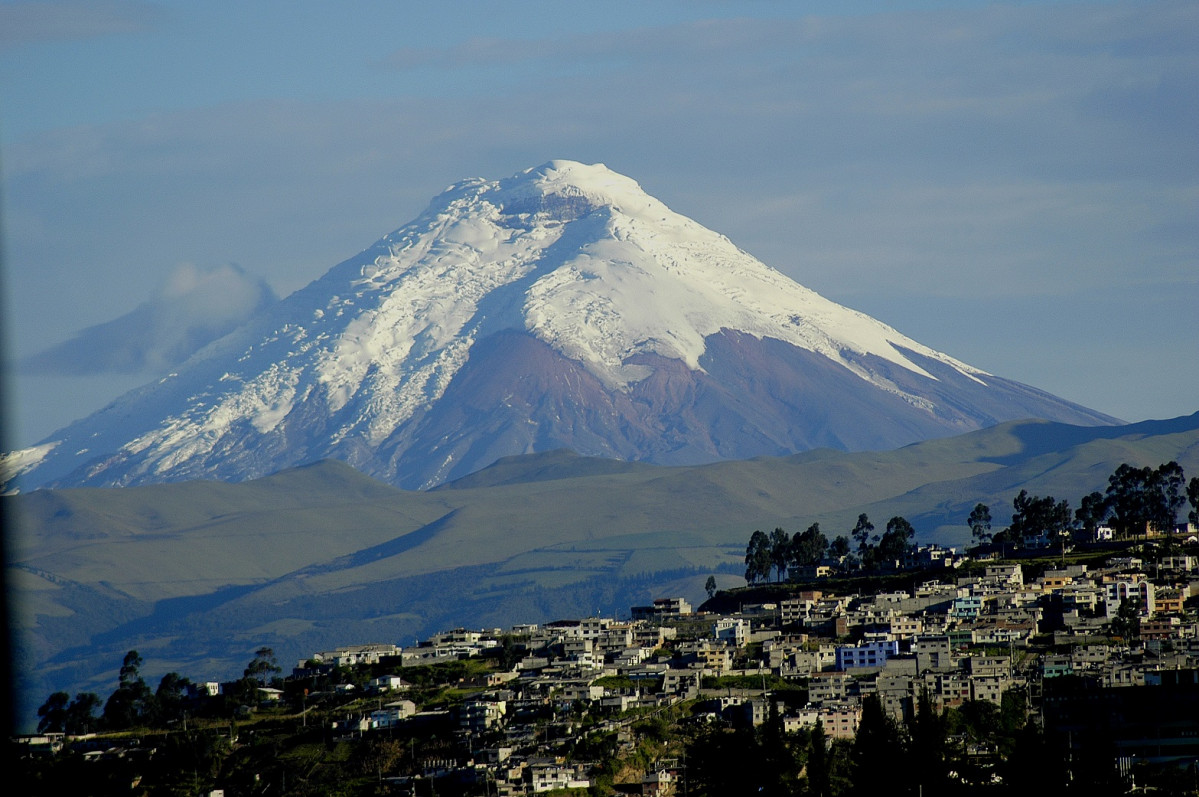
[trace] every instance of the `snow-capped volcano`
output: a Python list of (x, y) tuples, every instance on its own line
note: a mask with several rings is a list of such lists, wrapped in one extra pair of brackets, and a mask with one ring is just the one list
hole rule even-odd
[(21, 488), (45, 485), (123, 485), (197, 478), (242, 480), (315, 459), (337, 457), (374, 476), (408, 487), (429, 487), (484, 467), (501, 456), (565, 447), (587, 454), (674, 464), (795, 452), (820, 445), (851, 449), (891, 447), (1023, 417), (1102, 425), (1115, 420), (1011, 381), (995, 377), (915, 342), (879, 321), (831, 302), (736, 248), (729, 240), (672, 211), (632, 181), (600, 165), (553, 161), (504, 180), (465, 180), (436, 197), (422, 215), (202, 351), (173, 373), (11, 457), (22, 469)]

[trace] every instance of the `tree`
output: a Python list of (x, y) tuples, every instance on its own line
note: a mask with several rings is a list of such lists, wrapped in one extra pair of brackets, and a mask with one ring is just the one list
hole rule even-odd
[(1138, 637), (1140, 633), (1140, 618), (1138, 602), (1127, 598), (1122, 598), (1116, 616), (1112, 620), (1110, 624), (1112, 635), (1128, 640)]
[(885, 532), (879, 542), (877, 548), (877, 557), (880, 562), (893, 563), (901, 563), (907, 560), (913, 547), (911, 541), (915, 536), (915, 530), (907, 520), (899, 516), (895, 516), (888, 521)]
[(949, 744), (945, 717), (934, 710), (928, 688), (923, 688), (919, 696), (916, 711), (909, 726), (910, 748), (908, 758), (910, 769), (915, 775), (922, 794), (925, 787), (930, 794), (942, 793), (948, 780), (947, 751)]
[(1028, 718), (1028, 699), (1024, 691), (1009, 689), (1001, 695), (998, 720), (999, 729), (1005, 734), (1014, 735), (1023, 728)]
[(895, 534), (909, 540), (914, 539), (915, 535), (915, 529), (906, 519), (900, 516), (895, 516), (890, 519), (886, 526), (886, 532)]
[(237, 683), (236, 697), (243, 705), (252, 706), (261, 701), (259, 690), (275, 683), (281, 670), (276, 661), (273, 650), (268, 647), (261, 647), (255, 651), (255, 656), (243, 671), (243, 678)]
[(119, 729), (129, 728), (144, 720), (153, 713), (154, 696), (139, 673), (143, 660), (136, 650), (129, 650), (125, 656), (119, 672), (118, 686), (105, 703), (103, 714), (104, 723), (110, 728)]
[(1079, 508), (1075, 512), (1075, 519), (1090, 538), (1094, 539), (1098, 528), (1106, 520), (1108, 513), (1108, 508), (1106, 500), (1103, 494), (1097, 491), (1093, 491), (1081, 499)]
[(1186, 503), (1183, 494), (1186, 477), (1176, 461), (1160, 464), (1156, 469), (1148, 467), (1137, 468), (1126, 463), (1122, 464), (1110, 475), (1106, 495), (1113, 525), (1121, 536), (1129, 537), (1138, 534), (1147, 534), (1149, 530), (1164, 532), (1172, 529), (1177, 520), (1177, 511)]
[(714, 575), (709, 575), (705, 583), (705, 587), (704, 587), (709, 599), (713, 598), (717, 591), (717, 583)]
[(513, 670), (518, 661), (523, 657), (524, 651), (518, 647), (512, 634), (503, 634), (500, 640), (500, 644), (496, 652), (498, 665), (501, 670), (505, 671), (509, 671)]
[(757, 794), (767, 786), (767, 777), (757, 768), (761, 761), (761, 752), (753, 731), (747, 728), (739, 728), (727, 731), (713, 726), (703, 730), (688, 744), (686, 752), (688, 787), (688, 794), (709, 795), (730, 795)]
[(1052, 496), (1031, 496), (1023, 488), (1013, 501), (1013, 513), (1011, 523), (1007, 530), (1007, 538), (1024, 543), (1043, 534), (1049, 537), (1058, 537), (1063, 538), (1071, 532), (1073, 516), (1067, 500), (1056, 501)]
[(1161, 464), (1154, 472), (1150, 480), (1150, 502), (1149, 523), (1154, 530), (1162, 533), (1171, 534), (1177, 522), (1177, 512), (1187, 502), (1184, 495), (1185, 479), (1183, 470), (1176, 460)]
[(759, 730), (760, 762), (756, 768), (766, 779), (766, 784), (760, 793), (766, 797), (790, 795), (795, 793), (795, 783), (800, 767), (795, 752), (788, 743), (784, 735), (783, 724), (777, 701), (772, 699), (769, 704), (767, 718)]
[(176, 673), (172, 672), (163, 676), (155, 692), (155, 703), (157, 711), (157, 718), (160, 723), (164, 724), (181, 719), (185, 712), (190, 685), (190, 680)]
[(818, 523), (814, 523), (803, 532), (795, 535), (792, 541), (791, 562), (798, 567), (813, 566), (819, 564), (828, 548), (828, 539), (821, 531)]
[(996, 733), (998, 728), (1000, 710), (995, 704), (985, 700), (964, 700), (954, 711), (958, 732), (971, 742), (978, 742), (990, 740)]
[(818, 718), (816, 724), (810, 733), (806, 768), (808, 784), (808, 793), (817, 797), (825, 797), (831, 794), (831, 764), (828, 746), (828, 739), (821, 722)]
[(1123, 462), (1110, 476), (1106, 496), (1112, 524), (1118, 535), (1122, 537), (1130, 537), (1147, 531), (1150, 515), (1148, 494), (1153, 473), (1150, 467), (1138, 468)]
[(1073, 515), (1068, 501), (1063, 499), (1055, 503), (1049, 498), (1047, 508), (1046, 529), (1048, 536), (1057, 538), (1062, 546), (1062, 551), (1064, 556), (1067, 541), (1072, 538), (1074, 529), (1073, 522)]
[(1022, 489), (1013, 500), (1013, 511), (1009, 527), (1005, 530), (1009, 539), (1022, 542), (1026, 536), (1031, 536), (1034, 532), (1030, 531), (1032, 523), (1028, 517), (1032, 501), (1027, 491)]
[(874, 526), (869, 520), (867, 514), (860, 514), (854, 527), (851, 531), (851, 536), (858, 544), (858, 556), (863, 567), (869, 566), (870, 561), (871, 548), (870, 541), (871, 534), (874, 530)]
[(80, 735), (94, 731), (99, 723), (95, 713), (101, 708), (101, 700), (97, 694), (90, 692), (77, 694), (67, 709), (66, 733)]
[(64, 733), (74, 735), (85, 734), (95, 729), (97, 723), (94, 714), (101, 702), (98, 696), (90, 692), (77, 694), (74, 700), (69, 700), (68, 692), (54, 692), (37, 711), (39, 718), (38, 733)]
[(275, 679), (282, 671), (277, 663), (273, 649), (264, 646), (255, 651), (255, 656), (244, 671), (244, 677), (255, 679), (263, 687), (271, 685)]
[(877, 694), (870, 694), (862, 699), (861, 717), (854, 741), (852, 758), (855, 763), (853, 778), (853, 794), (858, 795), (875, 795), (893, 792), (896, 774), (905, 771), (903, 739), (894, 720), (886, 714)]
[(746, 581), (752, 584), (760, 580), (768, 579), (772, 565), (770, 539), (763, 531), (755, 530), (752, 535), (747, 546), (745, 558), (746, 569), (745, 574)]
[(770, 534), (770, 560), (777, 573), (776, 580), (781, 581), (791, 556), (791, 544), (790, 535), (781, 528), (777, 528)]
[(67, 692), (60, 691), (52, 693), (43, 705), (38, 708), (37, 714), (40, 719), (37, 728), (38, 733), (64, 733), (66, 729), (70, 696)]
[(979, 502), (969, 515), (968, 524), (971, 530), (972, 537), (976, 545), (982, 545), (990, 541), (992, 537), (991, 530), (991, 524), (992, 520), (989, 507)]
[(1024, 727), (1013, 735), (1010, 754), (1001, 760), (999, 770), (1004, 782), (1010, 785), (1010, 794), (1031, 794), (1044, 793), (1048, 789), (1058, 792), (1067, 781), (1063, 757), (1052, 749), (1040, 727), (1030, 719)]
[(1192, 508), (1188, 515), (1188, 519), (1192, 525), (1199, 527), (1199, 477), (1192, 477), (1187, 486), (1187, 498), (1189, 503)]
[(841, 560), (850, 554), (850, 545), (848, 537), (844, 535), (837, 535), (830, 544), (828, 552), (831, 557)]

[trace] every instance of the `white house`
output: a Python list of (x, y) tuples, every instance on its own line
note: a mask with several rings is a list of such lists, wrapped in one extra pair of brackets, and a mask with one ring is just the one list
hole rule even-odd
[(717, 640), (725, 642), (739, 648), (748, 643), (750, 624), (743, 619), (739, 618), (722, 618), (714, 624), (713, 634)]
[(405, 691), (412, 686), (397, 675), (385, 675), (374, 678), (368, 682), (368, 688), (375, 691), (384, 692), (396, 692)]

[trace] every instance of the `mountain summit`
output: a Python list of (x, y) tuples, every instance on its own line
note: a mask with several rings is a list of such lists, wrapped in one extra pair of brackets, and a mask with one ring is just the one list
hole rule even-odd
[(818, 447), (852, 450), (887, 448), (1030, 416), (1078, 424), (1107, 424), (1116, 420), (965, 364), (916, 342), (873, 318), (832, 303), (735, 247), (728, 239), (672, 211), (628, 178), (599, 165), (555, 160), (504, 180), (464, 180), (435, 198), (421, 216), (206, 348), (159, 382), (145, 386), (11, 458), (23, 489), (46, 485), (126, 485), (200, 478), (242, 480), (322, 458), (340, 459), (367, 473), (403, 487), (425, 488), (469, 474), (504, 456), (566, 447), (587, 455), (679, 465), (787, 453)]

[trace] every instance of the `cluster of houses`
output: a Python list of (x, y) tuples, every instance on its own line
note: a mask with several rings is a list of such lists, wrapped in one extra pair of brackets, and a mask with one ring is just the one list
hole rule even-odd
[[(698, 613), (681, 597), (632, 608), (629, 619), (592, 617), (482, 631), (459, 629), (440, 633), (413, 647), (369, 643), (316, 652), (296, 665), (290, 677), (294, 682), (346, 668), (369, 668), (373, 679), (335, 687), (347, 696), (330, 732), (348, 737), (429, 732), (460, 740), (458, 754), (424, 761), (422, 774), (393, 778), (396, 791), (419, 792), (417, 779), (450, 777), (483, 786), (492, 795), (526, 794), (590, 786), (595, 768), (567, 753), (578, 736), (600, 734), (630, 748), (637, 742), (633, 724), (687, 702), (687, 722), (759, 725), (775, 715), (788, 733), (820, 724), (830, 738), (853, 739), (861, 720), (863, 699), (873, 694), (895, 719), (909, 719), (923, 698), (938, 711), (978, 700), (1001, 706), (1014, 689), (1024, 705), (1045, 715), (1055, 683), (1083, 684), (1094, 694), (1120, 692), (1142, 705), (1146, 700), (1124, 687), (1188, 687), (1159, 701), (1171, 713), (1180, 695), (1198, 710), (1165, 723), (1178, 738), (1165, 741), (1174, 762), (1199, 762), (1199, 556), (1178, 553), (1147, 564), (1132, 556), (1112, 557), (1101, 567), (1063, 566), (1027, 580), (1019, 562), (991, 562), (960, 575), (954, 555), (939, 557), (945, 577), (918, 584), (909, 591), (838, 595), (815, 589), (791, 592), (777, 602), (745, 604), (725, 613)], [(497, 656), (503, 650), (503, 667), (467, 668), (475, 676), (450, 684), (460, 698), (435, 706), (419, 705), (411, 683), (427, 665)], [(639, 790), (646, 795), (671, 795), (686, 772), (676, 761), (662, 761), (644, 773)], [(1128, 754), (1148, 759), (1164, 748), (1162, 738), (1151, 744), (1116, 740)], [(282, 699), (282, 690), (263, 688), (263, 701)], [(1083, 716), (1058, 698), (1064, 716)], [(799, 689), (773, 692), (783, 678)], [(196, 685), (211, 695), (220, 691), (216, 683)]]
[[(788, 732), (821, 724), (827, 736), (852, 739), (858, 728), (864, 697), (873, 694), (896, 719), (909, 718), (924, 694), (937, 711), (975, 700), (999, 705), (1011, 689), (1035, 704), (1047, 682), (1068, 675), (1080, 676), (1099, 689), (1178, 682), (1180, 672), (1199, 683), (1199, 625), (1194, 608), (1199, 592), (1199, 558), (1189, 554), (1163, 558), (1150, 569), (1134, 557), (1113, 558), (1102, 568), (1062, 567), (1026, 582), (1020, 563), (992, 563), (970, 576), (921, 584), (910, 591), (839, 596), (809, 589), (774, 603), (749, 604), (722, 615), (698, 615), (683, 598), (664, 599), (633, 609), (629, 620), (597, 617), (514, 627), (506, 632), (456, 630), (436, 635), (419, 646), (363, 645), (316, 653), (295, 669), (299, 677), (318, 667), (392, 664), (398, 673), (375, 678), (366, 688), (380, 695), (374, 709), (345, 719), (345, 733), (367, 734), (424, 722), (453, 726), (466, 738), (492, 742), (465, 760), (431, 762), (425, 775), (483, 778), (497, 795), (588, 786), (588, 766), (564, 763), (563, 746), (588, 716), (588, 732), (614, 732), (622, 743), (631, 744), (629, 709), (641, 717), (684, 701), (694, 701), (693, 720), (760, 725), (774, 709)], [(469, 695), (455, 706), (426, 712), (406, 697), (402, 669), (485, 655), (505, 638), (518, 641), (524, 654), (509, 671), (491, 671), (461, 686)], [(773, 701), (766, 677), (807, 684), (807, 705)], [(679, 771), (668, 762), (644, 775), (643, 794), (668, 794)], [(1122, 607), (1126, 619), (1135, 612), (1140, 631), (1114, 640), (1109, 632)], [(732, 675), (741, 688), (721, 687), (709, 678)]]

